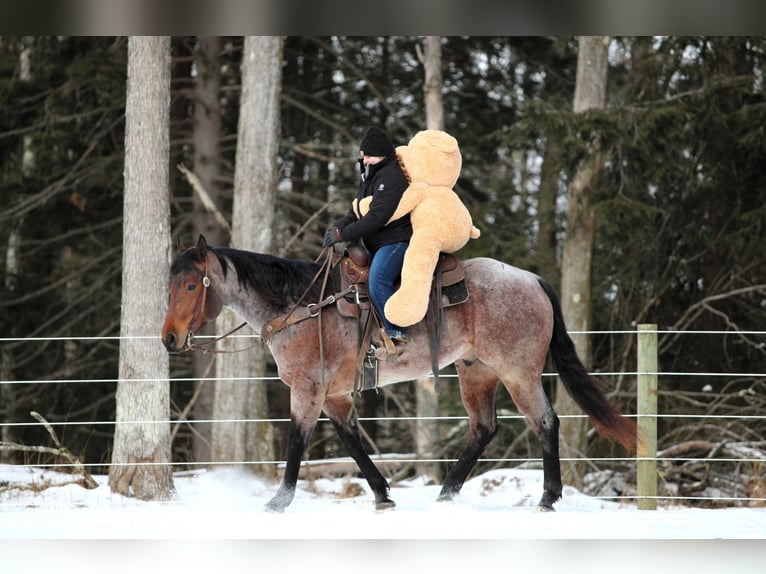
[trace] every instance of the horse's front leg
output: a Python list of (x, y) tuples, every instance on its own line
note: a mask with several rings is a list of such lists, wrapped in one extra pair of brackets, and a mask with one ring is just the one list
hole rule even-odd
[(315, 427), (321, 411), (322, 399), (320, 394), (319, 386), (308, 380), (305, 384), (293, 384), (290, 392), (291, 418), (289, 424), (285, 471), (279, 489), (275, 495), (266, 505), (265, 509), (270, 512), (283, 512), (292, 501), (294, 497), (302, 458), (307, 448), (310, 437)]
[(395, 508), (395, 503), (389, 496), (389, 485), (387, 481), (373, 462), (365, 450), (362, 443), (355, 406), (351, 395), (329, 397), (325, 399), (325, 412), (330, 419), (349, 454), (355, 461), (363, 474), (374, 494), (376, 511), (383, 511)]

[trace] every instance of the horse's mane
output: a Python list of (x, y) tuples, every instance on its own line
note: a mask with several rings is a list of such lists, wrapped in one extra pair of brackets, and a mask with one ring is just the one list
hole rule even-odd
[(208, 248), (217, 256), (226, 277), (230, 263), (234, 267), (239, 283), (242, 287), (257, 293), (278, 307), (284, 308), (297, 304), (305, 293), (305, 299), (301, 302), (306, 304), (318, 301), (321, 287), (321, 278), (306, 292), (321, 266), (313, 261), (290, 260), (267, 254), (263, 254), (230, 248)]

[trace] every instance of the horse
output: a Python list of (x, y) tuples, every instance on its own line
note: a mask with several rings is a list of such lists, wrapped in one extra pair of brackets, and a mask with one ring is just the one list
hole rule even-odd
[[(568, 393), (587, 415), (598, 433), (623, 445), (628, 451), (636, 451), (637, 426), (612, 404), (584, 366), (567, 331), (559, 301), (552, 287), (540, 276), (488, 257), (463, 260), (466, 284), (470, 297), (462, 304), (443, 309), (441, 342), (438, 354), (439, 369), (454, 364), (457, 372), (461, 399), (469, 419), (469, 442), (443, 480), (438, 501), (451, 501), (458, 495), (467, 477), (498, 430), (494, 396), (501, 382), (541, 443), (543, 461), (543, 493), (537, 509), (551, 512), (562, 494), (559, 452), (559, 420), (544, 392), (541, 378), (548, 351)], [(388, 482), (363, 448), (354, 400), (354, 386), (358, 348), (358, 327), (356, 319), (343, 317), (332, 304), (321, 309), (321, 317), (295, 323), (268, 338), (267, 344), (277, 365), (279, 378), (290, 387), (290, 412), (285, 469), (277, 491), (264, 510), (282, 513), (294, 499), (301, 461), (322, 410), (326, 414), (372, 490), (376, 512), (395, 508)], [(259, 333), (266, 323), (300, 305), (318, 304), (322, 293), (317, 278), (320, 262), (290, 260), (267, 254), (210, 246), (201, 234), (195, 247), (180, 250), (172, 259), (169, 284), (170, 299), (160, 338), (169, 353), (181, 353), (195, 348), (194, 335), (228, 306)], [(396, 360), (379, 362), (379, 386), (418, 379), (433, 372), (425, 321), (408, 328), (408, 342), (398, 344)]]

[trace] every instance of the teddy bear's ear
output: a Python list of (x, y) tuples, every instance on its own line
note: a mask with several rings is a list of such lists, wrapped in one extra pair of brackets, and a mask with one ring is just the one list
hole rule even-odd
[(397, 146), (396, 149), (396, 154), (398, 162), (408, 182), (410, 184), (412, 180), (407, 168), (407, 160), (409, 153), (408, 146)]
[(437, 140), (440, 151), (447, 153), (453, 153), (459, 149), (459, 147), (456, 139), (445, 132), (442, 132)]

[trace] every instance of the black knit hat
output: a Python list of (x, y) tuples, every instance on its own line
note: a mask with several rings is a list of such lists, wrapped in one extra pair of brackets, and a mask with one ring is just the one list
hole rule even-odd
[(395, 156), (395, 148), (384, 132), (380, 129), (374, 126), (367, 129), (360, 145), (360, 149), (366, 156)]

